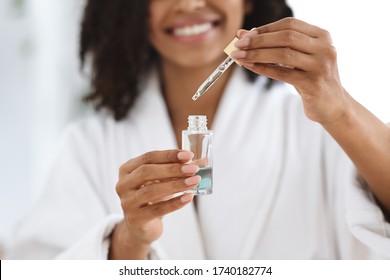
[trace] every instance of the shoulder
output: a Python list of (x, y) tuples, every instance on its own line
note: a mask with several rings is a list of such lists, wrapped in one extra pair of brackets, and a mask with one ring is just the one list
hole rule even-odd
[(108, 141), (108, 137), (115, 133), (127, 119), (123, 121), (116, 121), (110, 114), (102, 112), (95, 112), (95, 113), (84, 117), (74, 121), (68, 124), (64, 130), (62, 136), (62, 143), (69, 146), (70, 145), (82, 146), (83, 148), (88, 149), (99, 146), (104, 145), (104, 143)]
[(68, 124), (65, 130), (64, 134), (66, 135), (81, 136), (85, 136), (89, 135), (93, 136), (97, 136), (106, 130), (108, 127), (113, 125), (114, 120), (107, 114), (101, 113), (99, 112), (92, 115), (86, 116), (80, 119), (74, 121)]

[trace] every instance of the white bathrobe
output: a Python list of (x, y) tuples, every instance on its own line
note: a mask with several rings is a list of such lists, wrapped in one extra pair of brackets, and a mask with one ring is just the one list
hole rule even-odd
[[(149, 256), (153, 258), (176, 259), (342, 259), (390, 258), (390, 227), (366, 186), (357, 180), (357, 173), (351, 162), (321, 126), (307, 119), (304, 115), (300, 97), (285, 85), (276, 85), (269, 90), (265, 88), (266, 79), (262, 76), (254, 83), (248, 82), (242, 70), (235, 70), (222, 99), (212, 128), (214, 132), (214, 190), (213, 195), (198, 197), (198, 210), (191, 204), (163, 218), (164, 232), (160, 239), (153, 243)], [(116, 223), (123, 218), (120, 202), (115, 190), (119, 166), (129, 159), (149, 151), (177, 148), (175, 137), (164, 101), (160, 92), (156, 75), (151, 75), (146, 87), (130, 114), (124, 121), (116, 122), (110, 117), (102, 113), (73, 124), (66, 132), (61, 150), (51, 171), (44, 194), (17, 229), (9, 258), (38, 259), (64, 258), (69, 259), (107, 259), (109, 235)]]

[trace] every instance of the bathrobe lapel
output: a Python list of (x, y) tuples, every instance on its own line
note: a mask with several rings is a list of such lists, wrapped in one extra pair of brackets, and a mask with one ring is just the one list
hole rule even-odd
[[(213, 128), (214, 132), (214, 194), (206, 197), (200, 197), (198, 206), (207, 258), (214, 259), (249, 259), (253, 257), (265, 226), (279, 185), (279, 175), (282, 170), (283, 154), (279, 148), (283, 143), (283, 131), (274, 128), (274, 124), (285, 120), (273, 111), (263, 111), (260, 118), (259, 110), (274, 107), (278, 111), (279, 101), (278, 92), (265, 91), (266, 78), (259, 78), (255, 86), (245, 78), (243, 70), (239, 69), (234, 74), (221, 101)], [(275, 102), (270, 107), (266, 102)], [(282, 128), (278, 123), (275, 127)]]
[[(152, 73), (151, 77), (147, 82), (145, 90), (138, 101), (131, 115), (133, 119), (139, 138), (143, 140), (140, 150), (140, 153), (153, 150), (160, 150), (173, 149), (177, 148), (175, 136), (165, 104), (160, 90), (156, 72)], [(180, 210), (165, 216), (163, 219), (164, 228), (163, 233), (159, 240), (152, 246), (157, 249), (159, 257), (173, 259), (204, 259), (203, 245), (198, 225), (197, 216), (193, 204), (189, 204)]]

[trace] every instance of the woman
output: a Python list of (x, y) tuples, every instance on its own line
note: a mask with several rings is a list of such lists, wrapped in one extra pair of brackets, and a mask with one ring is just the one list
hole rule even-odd
[[(199, 0), (102, 1), (88, 0), (84, 16), (81, 39), (81, 58), (91, 55), (94, 71), (93, 82), (94, 90), (86, 99), (105, 111), (72, 126), (67, 133), (62, 151), (48, 181), (48, 190), (20, 228), (14, 255), (26, 258), (80, 258), (143, 259), (148, 258), (207, 259), (290, 259), (381, 258), (390, 256), (388, 233), (390, 228), (383, 215), (390, 209), (390, 175), (387, 170), (390, 165), (390, 130), (354, 100), (342, 86), (338, 74), (335, 51), (329, 34), (321, 29), (290, 17), (292, 12), (284, 1)], [(196, 198), (189, 194), (171, 196), (192, 188), (199, 182), (198, 167), (189, 163), (193, 153), (179, 150), (181, 133), (190, 114), (206, 114), (214, 132), (214, 195)], [(240, 38), (231, 56), (244, 65), (231, 67), (205, 95), (195, 102), (191, 98), (197, 88), (226, 56), (222, 51), (235, 35)], [(292, 84), (300, 95), (295, 94), (281, 82)]]

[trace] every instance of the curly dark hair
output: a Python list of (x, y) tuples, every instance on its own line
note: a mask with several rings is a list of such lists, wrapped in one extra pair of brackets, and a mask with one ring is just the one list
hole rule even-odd
[[(151, 46), (147, 38), (148, 28), (148, 0), (135, 1), (123, 0), (108, 1), (94, 0), (87, 0), (81, 25), (80, 42), (80, 58), (82, 67), (90, 54), (92, 65), (92, 82), (93, 90), (84, 97), (84, 101), (93, 103), (96, 109), (107, 108), (113, 115), (115, 120), (119, 121), (126, 117), (135, 100), (139, 94), (142, 80), (145, 74), (149, 71), (151, 66), (157, 64), (158, 56)], [(292, 11), (285, 0), (252, 0), (253, 11), (245, 17), (243, 28), (248, 29), (266, 24), (283, 18), (292, 16)], [(254, 80), (256, 74), (247, 70), (249, 79)]]

